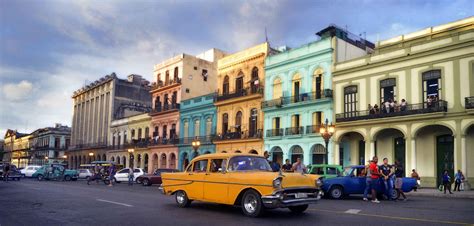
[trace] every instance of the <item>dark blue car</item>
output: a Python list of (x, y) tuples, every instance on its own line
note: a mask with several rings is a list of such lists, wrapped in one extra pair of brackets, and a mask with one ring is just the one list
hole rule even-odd
[[(325, 194), (332, 198), (336, 199), (340, 199), (346, 196), (354, 194), (363, 194), (366, 186), (366, 176), (361, 174), (365, 166), (361, 165), (344, 168), (343, 174), (337, 177), (323, 180), (323, 184), (322, 188)], [(410, 192), (417, 184), (416, 179), (404, 177), (403, 179), (402, 192)], [(384, 194), (385, 188), (383, 181), (381, 179), (376, 182), (376, 190), (378, 195)], [(398, 198), (399, 194), (395, 189), (392, 189), (392, 198)]]

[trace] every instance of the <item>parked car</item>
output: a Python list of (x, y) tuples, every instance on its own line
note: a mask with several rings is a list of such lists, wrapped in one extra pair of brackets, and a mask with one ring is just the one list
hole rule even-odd
[(20, 170), (22, 176), (25, 177), (32, 177), (33, 173), (35, 173), (40, 167), (41, 169), (41, 166), (31, 165), (28, 166)]
[(308, 173), (313, 174), (319, 175), (324, 178), (332, 178), (342, 175), (343, 169), (343, 167), (339, 165), (318, 164), (313, 164), (308, 166)]
[(146, 174), (142, 175), (137, 178), (137, 183), (140, 183), (144, 186), (150, 186), (154, 184), (162, 184), (161, 173), (168, 173), (179, 172), (179, 170), (175, 169), (158, 169), (152, 174)]
[[(128, 182), (129, 168), (125, 168), (121, 170), (120, 170), (115, 174), (114, 178), (114, 182), (118, 183), (123, 182)], [(134, 179), (138, 184), (139, 182), (137, 181), (139, 176), (141, 176), (145, 174), (144, 170), (140, 168), (134, 168)]]
[[(345, 196), (356, 194), (363, 194), (366, 186), (366, 176), (362, 172), (366, 166), (360, 165), (345, 168), (343, 175), (337, 177), (324, 180), (322, 188), (325, 194), (334, 199), (341, 199)], [(416, 179), (404, 177), (403, 179), (402, 192), (410, 192), (417, 184)], [(381, 179), (376, 182), (375, 186), (378, 196), (384, 194), (385, 188), (383, 181)], [(393, 189), (391, 194), (392, 198), (397, 198), (400, 194), (394, 189)]]
[[(41, 167), (34, 173), (33, 173), (32, 177), (36, 178), (41, 181), (42, 180), (50, 180), (55, 179), (57, 180), (62, 179), (62, 172), (65, 166), (64, 164), (58, 164), (54, 163), (56, 164), (48, 164)], [(73, 180), (74, 181), (78, 179), (79, 174), (77, 170), (67, 170), (67, 168), (64, 172), (64, 179), (67, 181)]]
[(78, 178), (80, 179), (84, 179), (88, 180), (89, 178), (93, 176), (93, 174), (91, 170), (89, 169), (79, 169), (78, 172), (79, 173)]
[[(21, 173), (14, 164), (7, 163), (10, 164), (10, 168), (7, 180), (20, 180), (22, 176), (21, 177)], [(0, 162), (0, 180), (4, 180), (3, 169), (5, 163), (4, 162)]]
[(178, 173), (162, 173), (162, 184), (160, 189), (164, 195), (174, 195), (178, 207), (188, 207), (192, 201), (201, 201), (232, 205), (240, 205), (244, 214), (251, 217), (256, 217), (262, 214), (265, 209), (282, 208), (289, 208), (292, 212), (301, 213), (307, 209), (309, 204), (315, 204), (321, 197), (319, 185), (323, 184), (317, 175), (294, 173), (273, 172), (267, 160), (262, 156), (250, 154), (220, 153), (204, 155), (194, 158), (184, 172)]

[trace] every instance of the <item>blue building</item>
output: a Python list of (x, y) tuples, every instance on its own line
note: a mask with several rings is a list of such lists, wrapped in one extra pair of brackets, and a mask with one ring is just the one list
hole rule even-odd
[(264, 143), (265, 150), (270, 152), (273, 159), (281, 163), (287, 158), (293, 163), (298, 158), (302, 158), (305, 164), (335, 163), (334, 158), (333, 144), (329, 141), (328, 152), (326, 151), (325, 142), (319, 133), (321, 126), (327, 119), (329, 123), (334, 123), (333, 113), (332, 76), (331, 72), (333, 63), (365, 55), (371, 49), (367, 48), (366, 41), (355, 36), (335, 26), (331, 26), (317, 33), (320, 36), (319, 40), (309, 43), (295, 49), (281, 48), (279, 54), (268, 56), (265, 63), (265, 100), (262, 104), (264, 115), (265, 138)]
[[(181, 101), (180, 114), (180, 138), (178, 146), (179, 150), (179, 155), (178, 168), (182, 170), (186, 167), (190, 160), (197, 156), (202, 154), (215, 153), (215, 146), (212, 142), (212, 138), (216, 133), (216, 129), (217, 115), (216, 108), (214, 105), (214, 93), (197, 97)], [(192, 144), (195, 140), (200, 140), (200, 145), (197, 152), (194, 151)]]

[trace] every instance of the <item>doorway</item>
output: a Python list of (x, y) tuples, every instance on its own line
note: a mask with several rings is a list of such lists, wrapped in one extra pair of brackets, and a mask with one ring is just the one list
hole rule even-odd
[(449, 176), (454, 179), (454, 140), (453, 136), (449, 135), (441, 135), (443, 136), (439, 136), (436, 138), (437, 166), (437, 175), (436, 175), (438, 187), (442, 182), (441, 175), (443, 174), (444, 170), (448, 170)]
[[(405, 140), (403, 137), (399, 137), (394, 139), (394, 160), (398, 160), (402, 166), (406, 166), (406, 159), (405, 150), (406, 146), (405, 144)], [(404, 171), (404, 176), (403, 174), (404, 178), (406, 174), (406, 171)]]

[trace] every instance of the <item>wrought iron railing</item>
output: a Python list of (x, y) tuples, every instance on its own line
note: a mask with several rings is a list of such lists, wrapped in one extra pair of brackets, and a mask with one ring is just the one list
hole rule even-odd
[(426, 102), (422, 103), (405, 105), (405, 107), (401, 106), (395, 108), (394, 110), (387, 113), (382, 110), (375, 109), (373, 110), (355, 111), (336, 114), (336, 122), (343, 122), (359, 120), (364, 120), (380, 118), (393, 117), (411, 115), (431, 113), (438, 112), (447, 112), (448, 102), (443, 100), (438, 100), (440, 101), (435, 101), (430, 103)]
[(233, 140), (240, 139), (261, 139), (263, 135), (263, 130), (261, 129), (256, 129), (253, 133), (248, 131), (240, 131), (228, 132), (224, 134), (219, 134), (213, 137), (213, 141)]
[(318, 124), (316, 125), (312, 125), (306, 126), (306, 134), (319, 134), (319, 131), (321, 127), (322, 126)]
[(283, 97), (271, 100), (265, 101), (262, 102), (262, 108), (279, 107), (290, 104), (301, 102), (318, 100), (321, 99), (332, 98), (333, 94), (332, 90), (330, 89), (326, 89), (319, 92), (314, 92), (299, 94), (299, 95)]
[(200, 141), (201, 144), (208, 144), (212, 143), (212, 140), (215, 135), (209, 135), (211, 136), (206, 136), (188, 137), (180, 138), (179, 140), (179, 144), (184, 145), (191, 145), (193, 141), (197, 141), (196, 140)]
[(262, 108), (279, 107), (281, 107), (283, 104), (283, 97), (279, 98), (266, 101), (263, 101), (262, 104)]
[(168, 86), (170, 86), (176, 84), (181, 84), (181, 78), (176, 78), (178, 79), (173, 79), (166, 81), (161, 81), (161, 80), (156, 83), (152, 83), (152, 89), (156, 89), (161, 88)]
[(276, 137), (285, 135), (283, 133), (283, 128), (279, 128), (277, 129), (268, 129), (266, 132), (266, 137)]
[(248, 87), (247, 88), (239, 90), (234, 91), (236, 92), (228, 93), (220, 93), (216, 98), (217, 101), (222, 101), (226, 100), (240, 97), (249, 95), (258, 94), (263, 94), (263, 88), (261, 87), (256, 88)]
[(466, 97), (465, 100), (465, 108), (468, 109), (474, 109), (474, 96), (472, 97)]
[(81, 144), (77, 144), (73, 146), (70, 146), (69, 150), (73, 150), (89, 148), (98, 148), (107, 147), (107, 142), (99, 142), (95, 143), (89, 143)]
[(164, 104), (161, 108), (161, 106), (157, 108), (154, 108), (151, 113), (158, 113), (170, 111), (177, 110), (181, 109), (180, 108), (180, 104), (178, 103), (174, 103), (170, 104)]
[(302, 127), (289, 127), (285, 129), (285, 135), (300, 135), (304, 134), (304, 127), (300, 126)]

